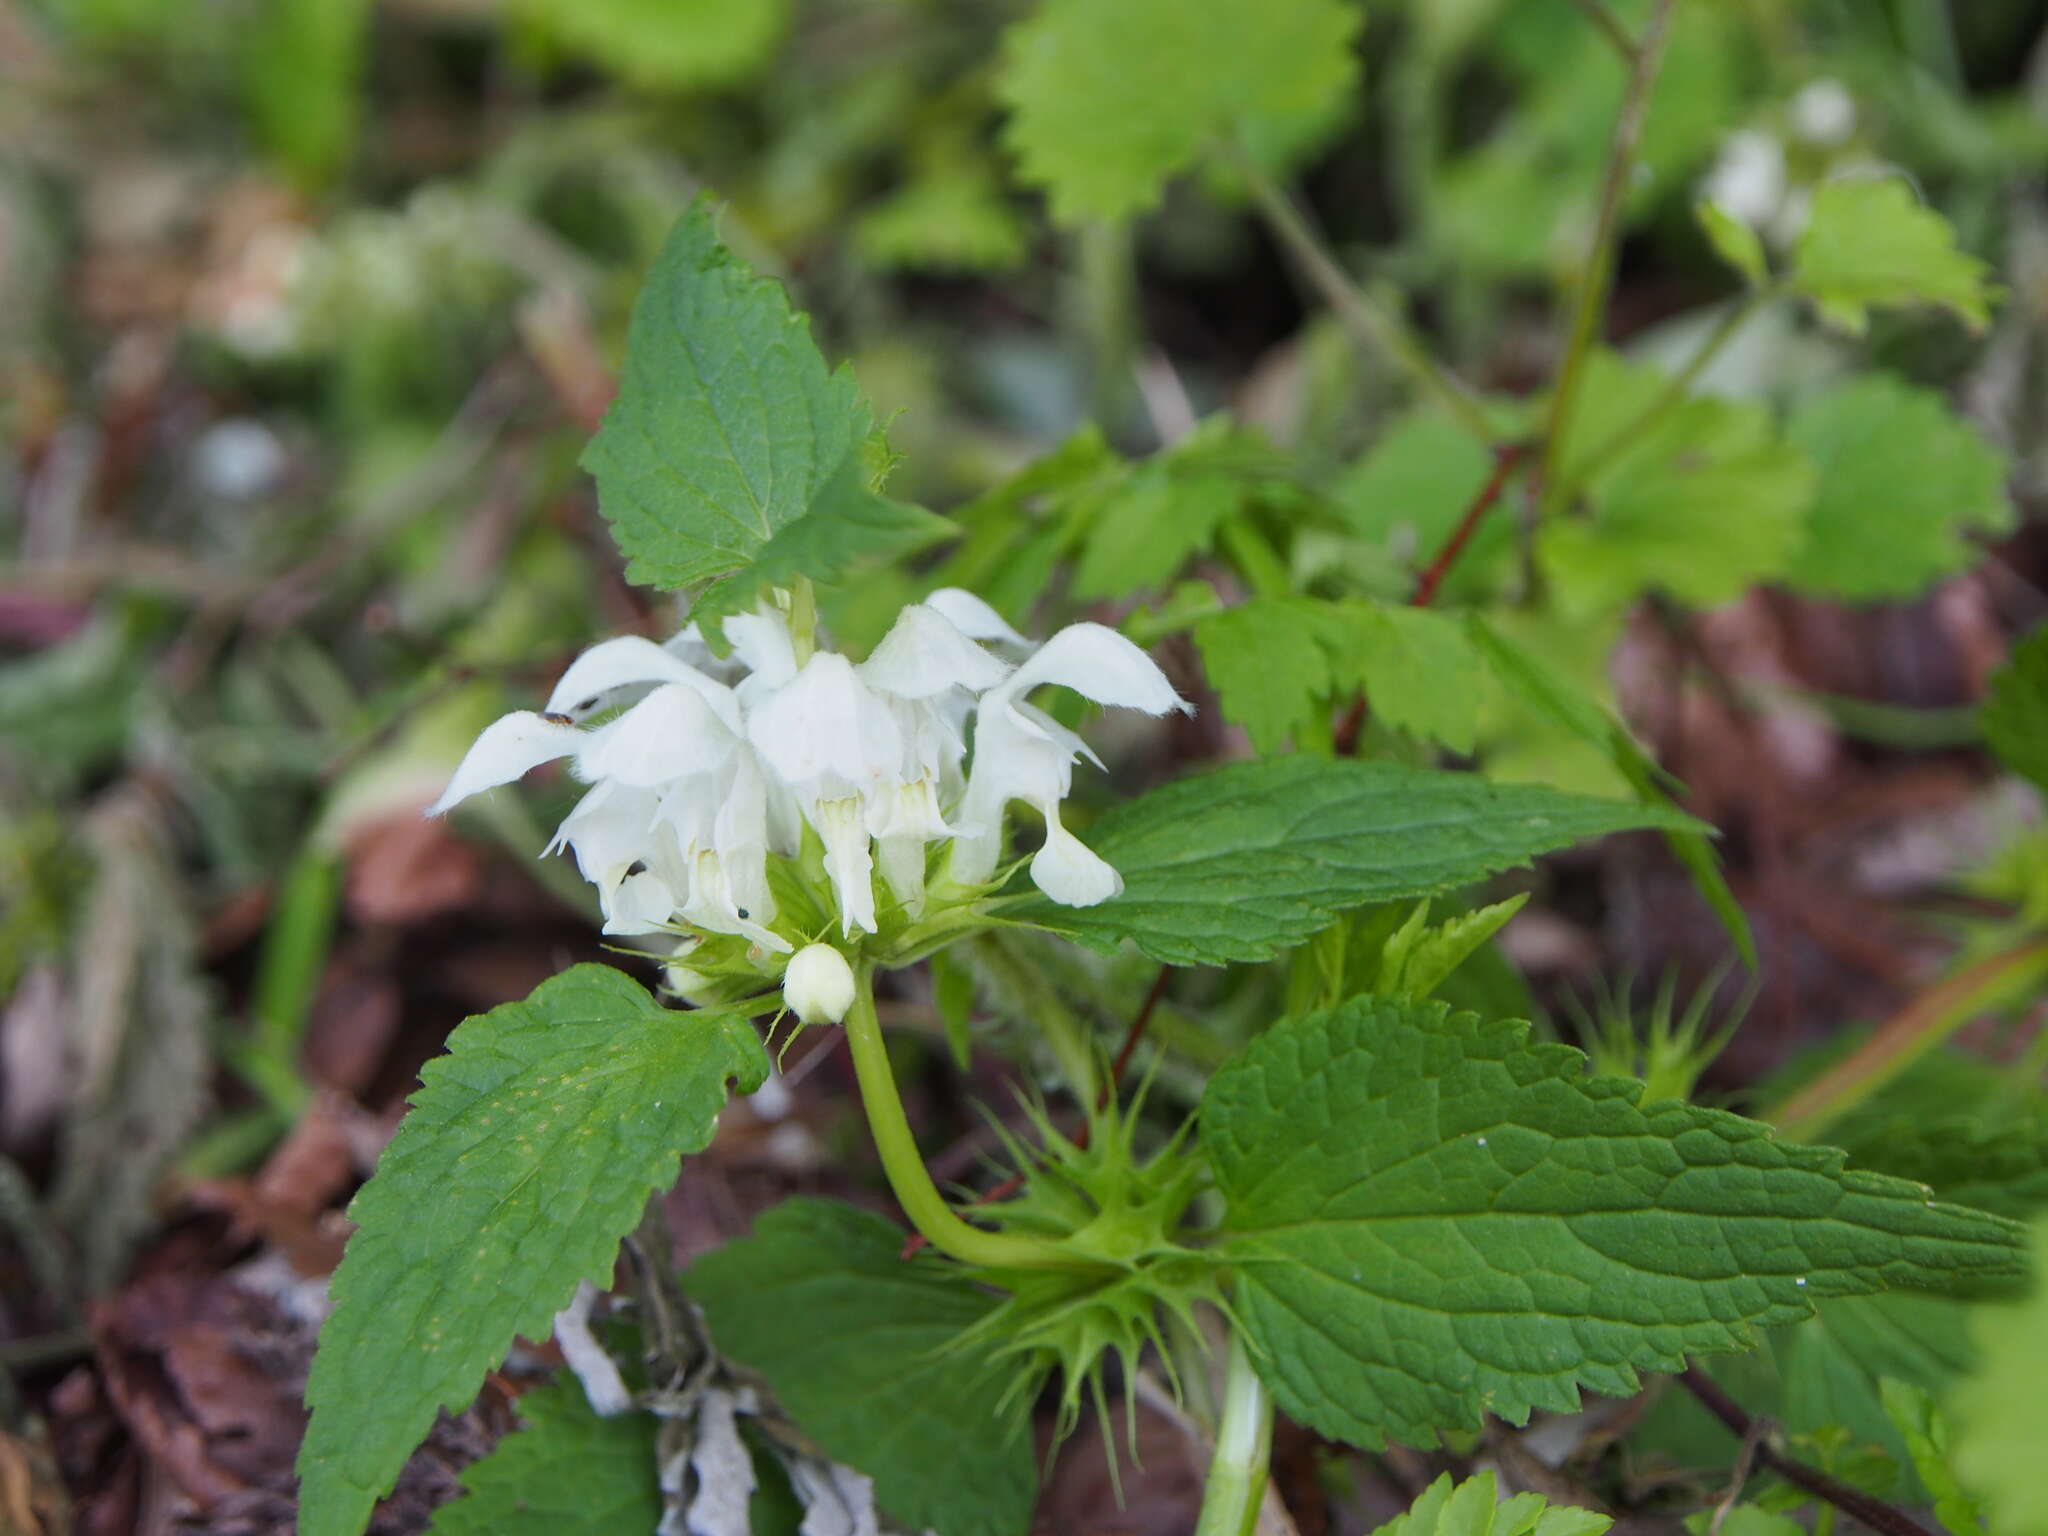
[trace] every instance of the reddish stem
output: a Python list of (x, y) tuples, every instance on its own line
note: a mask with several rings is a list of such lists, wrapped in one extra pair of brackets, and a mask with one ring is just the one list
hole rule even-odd
[(1419, 577), (1410, 600), (1410, 606), (1426, 607), (1431, 605), (1441, 585), (1475, 534), (1485, 515), (1500, 498), (1509, 477), (1529, 451), (1526, 444), (1507, 443), (1493, 447), (1494, 465), (1488, 478), (1437, 555)]

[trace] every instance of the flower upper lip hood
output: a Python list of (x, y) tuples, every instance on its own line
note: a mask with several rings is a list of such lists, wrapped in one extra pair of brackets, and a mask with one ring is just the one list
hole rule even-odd
[[(598, 891), (608, 933), (633, 935), (690, 925), (788, 954), (796, 945), (778, 931), (767, 858), (799, 855), (806, 825), (818, 836), (843, 936), (877, 930), (874, 872), (911, 914), (924, 906), (928, 845), (950, 839), (949, 875), (958, 886), (985, 886), (1000, 864), (1004, 816), (1011, 800), (1025, 801), (1045, 817), (1046, 841), (1030, 862), (1032, 877), (1054, 901), (1086, 906), (1117, 894), (1121, 878), (1059, 821), (1076, 757), (1099, 763), (1082, 739), (1027, 701), (1036, 686), (1063, 685), (1099, 703), (1158, 715), (1188, 708), (1145, 652), (1115, 631), (1095, 623), (1072, 624), (1035, 649), (980, 598), (959, 589), (943, 589), (902, 610), (884, 638), (860, 664), (793, 634), (786, 614), (772, 604), (725, 621), (733, 657), (718, 660), (691, 627), (663, 646), (633, 635), (603, 641), (581, 654), (562, 675), (542, 712), (512, 712), (481, 732), (429, 815), (559, 758), (590, 788), (558, 830), (549, 851), (567, 846)], [(989, 647), (1026, 655), (1016, 665)]]

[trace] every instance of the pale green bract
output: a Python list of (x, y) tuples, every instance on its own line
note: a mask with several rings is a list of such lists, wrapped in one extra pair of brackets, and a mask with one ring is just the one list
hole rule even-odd
[(1295, 756), (1236, 765), (1182, 779), (1119, 807), (1096, 824), (1092, 846), (1123, 875), (1123, 893), (1094, 907), (1062, 908), (1033, 896), (1005, 912), (1106, 952), (1126, 938), (1154, 960), (1187, 966), (1263, 960), (1309, 938), (1347, 908), (1447, 891), (1585, 838), (1628, 829), (1698, 830), (1697, 822), (1669, 810), (1529, 786), (1493, 784), (1472, 774)]
[(1342, 0), (1276, 0), (1256, 6), (1232, 0), (1049, 0), (1007, 35), (1000, 91), (1013, 113), (1006, 135), (1026, 181), (1047, 188), (1054, 218), (1065, 223), (1135, 214), (1155, 203), (1167, 178), (1184, 170), (1219, 136), (1238, 131), (1261, 158), (1285, 159), (1306, 149), (1336, 123), (1358, 71), (1352, 43), (1363, 19), (1361, 9)]
[(1005, 1395), (1014, 1367), (992, 1361), (987, 1351), (955, 1346), (963, 1332), (994, 1309), (997, 1298), (933, 1258), (905, 1261), (902, 1232), (877, 1216), (831, 1201), (794, 1197), (758, 1218), (752, 1235), (702, 1256), (684, 1276), (684, 1288), (703, 1309), (722, 1350), (765, 1376), (780, 1400), (825, 1453), (874, 1478), (877, 1501), (917, 1529), (934, 1528), (946, 1536), (1010, 1536), (1028, 1524), (1037, 1486), (1027, 1403)]
[(1283, 1410), (1322, 1433), (1374, 1448), (1391, 1439), (1429, 1446), (1443, 1430), (1477, 1428), (1487, 1412), (1521, 1424), (1533, 1409), (1574, 1410), (1580, 1389), (1630, 1396), (1642, 1372), (1679, 1370), (1688, 1354), (1750, 1348), (1755, 1328), (1798, 1321), (1822, 1298), (1902, 1286), (1944, 1289), (2022, 1272), (2017, 1226), (1998, 1217), (1935, 1203), (1921, 1185), (1844, 1168), (1841, 1152), (1779, 1144), (1764, 1125), (1678, 1101), (1641, 1104), (1639, 1082), (1583, 1076), (1579, 1051), (1531, 1042), (1526, 1025), (1372, 997), (1274, 1027), (1212, 1077), (1200, 1113), (1201, 1136), (1227, 1206), (1222, 1247), (1239, 1274), (1232, 1306), (1254, 1344), (1253, 1357)]
[(397, 1134), (348, 1212), (358, 1228), (332, 1281), (333, 1311), (324, 1327), (305, 1396), (313, 1415), (299, 1458), (301, 1536), (356, 1536), (440, 1410), (460, 1411), (517, 1335), (544, 1339), (580, 1280), (608, 1283), (620, 1241), (635, 1225), (650, 1194), (674, 1181), (681, 1155), (707, 1145), (731, 1084), (750, 1092), (766, 1078), (768, 1057), (744, 1016), (666, 1010), (633, 981), (610, 967), (585, 963), (553, 977), (524, 999), (468, 1020), (449, 1037), (447, 1055), (428, 1064)]

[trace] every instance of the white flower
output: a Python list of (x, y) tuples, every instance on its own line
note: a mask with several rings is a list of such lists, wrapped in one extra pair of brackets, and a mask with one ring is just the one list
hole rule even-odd
[(1720, 154), (1702, 187), (1703, 196), (1745, 224), (1758, 228), (1769, 224), (1778, 213), (1789, 188), (1784, 150), (1776, 138), (1759, 130), (1745, 129), (1730, 133), (1723, 142)]
[[(1100, 703), (1157, 713), (1188, 708), (1141, 649), (1102, 625), (1074, 624), (1037, 650), (973, 594), (949, 588), (907, 607), (864, 662), (799, 642), (775, 605), (725, 621), (733, 656), (717, 660), (692, 627), (662, 646), (635, 636), (604, 641), (579, 656), (552, 690), (545, 713), (514, 712), (481, 733), (430, 814), (562, 757), (590, 787), (555, 834), (549, 850), (567, 848), (598, 893), (608, 933), (626, 935), (685, 929), (742, 936), (763, 950), (789, 954), (794, 941), (777, 930), (768, 859), (797, 857), (808, 825), (820, 843), (843, 938), (878, 929), (875, 872), (911, 916), (923, 911), (930, 850), (950, 840), (953, 880), (985, 885), (999, 864), (1005, 812), (1012, 799), (1034, 805), (1046, 822), (1045, 842), (1030, 864), (1034, 880), (1057, 902), (1087, 906), (1117, 894), (1121, 878), (1060, 823), (1075, 757), (1092, 755), (1079, 737), (1027, 702), (1033, 687), (1060, 684)], [(1015, 667), (987, 647), (1031, 654)], [(826, 963), (815, 958), (789, 973), (808, 976)], [(963, 772), (972, 725), (973, 769)]]
[(1042, 684), (1064, 685), (1099, 703), (1138, 709), (1153, 715), (1190, 710), (1156, 666), (1134, 643), (1104, 626), (1083, 622), (1060, 631), (1006, 680), (982, 696), (977, 709), (973, 765), (959, 818), (963, 829), (952, 847), (952, 875), (962, 883), (977, 884), (990, 878), (998, 861), (1004, 808), (1014, 799), (1036, 806), (1046, 822), (1045, 843), (1030, 863), (1033, 880), (1054, 900), (1069, 905), (1094, 905), (1121, 891), (1121, 876), (1062, 827), (1058, 807), (1070, 788), (1073, 759), (1081, 755), (1101, 766), (1083, 740), (1025, 700), (1031, 689)]
[(804, 1024), (841, 1023), (853, 1004), (856, 988), (855, 977), (844, 955), (828, 944), (812, 943), (794, 953), (784, 972), (783, 993), (785, 1003)]
[(1788, 116), (1794, 133), (1809, 143), (1825, 148), (1843, 144), (1856, 131), (1857, 109), (1853, 96), (1841, 82), (1832, 78), (1821, 78), (1808, 83), (1791, 99)]

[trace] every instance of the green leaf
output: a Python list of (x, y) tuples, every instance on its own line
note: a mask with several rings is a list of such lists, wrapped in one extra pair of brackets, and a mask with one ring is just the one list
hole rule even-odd
[(673, 588), (758, 567), (721, 605), (726, 611), (747, 601), (760, 585), (807, 575), (830, 579), (857, 558), (895, 552), (943, 530), (943, 521), (877, 496), (866, 459), (872, 420), (847, 369), (830, 371), (780, 284), (752, 273), (716, 238), (710, 203), (701, 199), (677, 222), (635, 306), (620, 391), (583, 458), (635, 582)]
[(1505, 925), (1527, 903), (1527, 892), (1453, 917), (1432, 925), (1424, 925), (1428, 903), (1419, 904), (1414, 918), (1394, 934), (1382, 952), (1377, 982), (1370, 990), (1383, 995), (1418, 1000), (1428, 997), (1435, 989)]
[(1972, 1331), (1982, 1359), (1978, 1370), (1951, 1393), (1947, 1405), (1954, 1424), (1954, 1468), (1962, 1480), (1986, 1499), (1994, 1529), (2002, 1536), (2040, 1536), (2048, 1531), (2048, 1480), (2040, 1476), (2041, 1425), (2048, 1422), (2048, 1287), (2041, 1278), (2048, 1270), (2048, 1220), (2034, 1227), (2035, 1286), (2027, 1300), (2011, 1306), (1979, 1308)]
[(1973, 566), (1979, 554), (1967, 535), (2003, 533), (2012, 527), (2016, 516), (2005, 490), (2006, 458), (1934, 393), (1883, 375), (1867, 375), (1803, 403), (1787, 424), (1787, 440), (1811, 459), (1819, 473), (1816, 497), (1807, 518), (1805, 539), (1786, 572), (1792, 584), (1819, 595), (1855, 602), (1910, 599), (1938, 579)]
[(639, 1411), (601, 1418), (591, 1410), (579, 1384), (571, 1377), (525, 1392), (516, 1405), (524, 1425), (460, 1475), (465, 1495), (436, 1509), (428, 1529), (431, 1536), (613, 1536), (614, 1532), (651, 1532), (662, 1518), (663, 1508), (657, 1473), (655, 1418)]
[(629, 80), (645, 86), (685, 90), (702, 89), (745, 80), (767, 62), (788, 27), (789, 0), (515, 0), (520, 17)]
[(1870, 308), (1928, 305), (1946, 308), (1974, 332), (1986, 327), (1994, 294), (1986, 262), (1957, 248), (1954, 229), (1940, 213), (1921, 204), (1905, 180), (1890, 177), (1838, 180), (1822, 185), (1814, 195), (1809, 221), (1794, 250), (1790, 276), (1793, 287), (1811, 299), (1825, 320), (1852, 335), (1865, 333)]
[[(1399, 419), (1336, 481), (1331, 493), (1336, 506), (1352, 528), (1408, 570), (1419, 571), (1441, 550), (1494, 471), (1493, 456), (1463, 425), (1436, 411), (1418, 410)], [(1513, 518), (1492, 514), (1485, 519), (1445, 581), (1441, 601), (1486, 594), (1513, 552)]]
[(1239, 1267), (1234, 1306), (1280, 1407), (1322, 1433), (1377, 1448), (1387, 1437), (1429, 1446), (1441, 1430), (1477, 1429), (1488, 1411), (1520, 1424), (1532, 1409), (1576, 1410), (1580, 1388), (1627, 1397), (1643, 1371), (1679, 1370), (1687, 1354), (1751, 1348), (1755, 1329), (1809, 1317), (1817, 1300), (1898, 1285), (1936, 1288), (2019, 1271), (2018, 1228), (1992, 1215), (1934, 1204), (1917, 1185), (1844, 1168), (1841, 1152), (1779, 1144), (1764, 1125), (1674, 1100), (1642, 1106), (1638, 1082), (1582, 1077), (1579, 1051), (1530, 1042), (1527, 1025), (1449, 1014), (1441, 1005), (1363, 998), (1335, 1011), (1278, 1024), (1212, 1077), (1201, 1110), (1201, 1136), (1228, 1207), (1222, 1251)]
[[(1591, 516), (1553, 518), (1539, 534), (1539, 556), (1564, 609), (1586, 615), (1626, 606), (1652, 588), (1693, 606), (1710, 607), (1735, 599), (1752, 584), (1783, 574), (1800, 543), (1816, 477), (1803, 453), (1778, 441), (1769, 411), (1758, 405), (1694, 396), (1626, 445), (1587, 487)], [(1589, 402), (1588, 421), (1575, 425), (1573, 448), (1598, 452), (1600, 441), (1588, 428), (1595, 415), (1628, 423), (1662, 381), (1655, 371), (1615, 362), (1602, 354), (1588, 375), (1587, 394), (1607, 398)]]
[(1454, 1485), (1449, 1473), (1443, 1474), (1419, 1495), (1408, 1511), (1376, 1529), (1372, 1536), (1598, 1536), (1613, 1524), (1613, 1518), (1591, 1510), (1568, 1506), (1552, 1507), (1542, 1495), (1527, 1491), (1502, 1501), (1494, 1472), (1486, 1471)]
[(1164, 586), (1194, 554), (1211, 548), (1219, 527), (1273, 484), (1284, 485), (1285, 464), (1268, 442), (1220, 417), (1213, 417), (1169, 450), (1134, 467), (1124, 484), (1091, 512), (1073, 579), (1076, 598), (1120, 597)]
[(1768, 279), (1768, 265), (1761, 239), (1753, 228), (1723, 207), (1710, 201), (1701, 201), (1694, 206), (1695, 217), (1716, 254), (1738, 272), (1750, 287), (1761, 287)]
[(1936, 1516), (1953, 1536), (1985, 1536), (1984, 1512), (1981, 1504), (1963, 1488), (1951, 1467), (1950, 1425), (1927, 1391), (1894, 1378), (1885, 1378), (1880, 1387), (1886, 1413), (1903, 1440), (1919, 1478), (1931, 1496)]
[(411, 1109), (348, 1213), (358, 1228), (331, 1283), (333, 1310), (324, 1327), (305, 1396), (313, 1417), (299, 1457), (302, 1536), (355, 1536), (439, 1411), (464, 1407), (517, 1334), (541, 1340), (581, 1279), (608, 1281), (621, 1237), (634, 1226), (650, 1193), (674, 1180), (680, 1156), (708, 1143), (731, 1081), (750, 1092), (767, 1076), (768, 1059), (745, 1017), (666, 1010), (623, 973), (586, 963), (546, 981), (527, 998), (466, 1021), (448, 1039), (448, 1054), (426, 1065)]
[(342, 168), (354, 147), (364, 96), (362, 78), (372, 12), (368, 0), (275, 0), (250, 12), (246, 25), (238, 30), (243, 99), (259, 138), (296, 181), (306, 187), (320, 187)]
[(1584, 838), (1632, 828), (1697, 829), (1697, 823), (1668, 811), (1405, 765), (1287, 757), (1231, 766), (1182, 779), (1123, 805), (1098, 822), (1091, 842), (1125, 879), (1123, 894), (1093, 908), (1065, 908), (1037, 896), (1022, 898), (1010, 914), (1107, 952), (1127, 938), (1154, 960), (1187, 966), (1263, 960), (1314, 935), (1347, 908), (1447, 891)]
[(1481, 660), (1460, 623), (1446, 615), (1401, 604), (1354, 605), (1345, 610), (1358, 644), (1349, 668), (1340, 672), (1340, 679), (1365, 689), (1373, 717), (1381, 723), (1464, 754), (1473, 751), (1482, 676)]
[(1305, 150), (1333, 125), (1354, 85), (1357, 67), (1352, 46), (1363, 15), (1345, 0), (1278, 0), (1254, 8), (1229, 0), (1048, 0), (1007, 34), (1000, 93), (1013, 112), (1006, 134), (1024, 181), (1048, 188), (1053, 216), (1062, 223), (1126, 216), (1152, 206), (1168, 178), (1187, 169), (1216, 136), (1238, 129), (1263, 158), (1281, 160)]
[(1992, 676), (1981, 716), (1986, 743), (2006, 766), (2048, 791), (2048, 627), (2042, 627), (2025, 637), (2015, 648), (2008, 662)]
[(704, 1255), (684, 1276), (684, 1287), (704, 1310), (719, 1348), (762, 1374), (795, 1420), (827, 1455), (873, 1477), (878, 1503), (916, 1529), (934, 1528), (943, 1536), (1013, 1536), (1028, 1524), (1036, 1493), (1036, 1470), (1025, 1403), (1004, 1400), (1014, 1371), (958, 1344), (962, 1333), (993, 1310), (998, 1299), (938, 1260), (902, 1258), (903, 1232), (877, 1216), (834, 1202), (796, 1197), (760, 1217), (751, 1236)]
[[(1676, 809), (1666, 786), (1670, 778), (1615, 715), (1525, 647), (1514, 642), (1476, 613), (1468, 615), (1468, 630), (1475, 645), (1513, 697), (1607, 756), (1645, 805)], [(1667, 830), (1665, 840), (1729, 935), (1744, 963), (1753, 971), (1759, 960), (1748, 918), (1728, 886), (1711, 839), (1698, 830)]]
[(1224, 716), (1243, 727), (1261, 753), (1276, 753), (1313, 723), (1335, 684), (1312, 612), (1322, 606), (1309, 599), (1257, 598), (1202, 618), (1193, 626), (1193, 637)]

